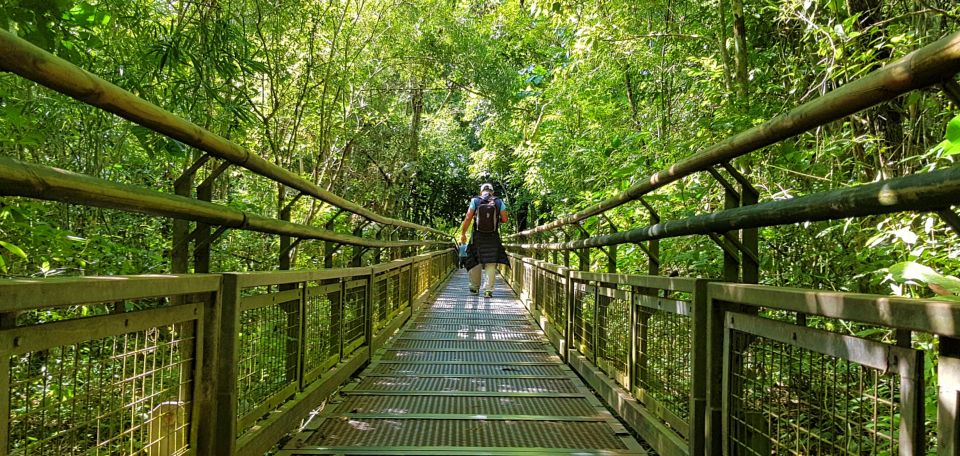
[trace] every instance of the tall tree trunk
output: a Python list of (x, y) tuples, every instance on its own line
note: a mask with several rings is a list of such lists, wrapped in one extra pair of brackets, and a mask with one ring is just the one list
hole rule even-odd
[(746, 34), (746, 29), (743, 4), (743, 0), (731, 0), (733, 19), (733, 32), (735, 53), (734, 58), (736, 70), (736, 77), (738, 88), (738, 92), (742, 102), (748, 102), (749, 85), (748, 66), (748, 54)]
[(734, 87), (733, 89), (731, 74), (731, 59), (727, 47), (728, 38), (727, 29), (727, 9), (729, 6), (727, 0), (719, 0), (718, 6), (719, 14), (718, 39), (719, 50), (723, 68), (723, 75), (725, 87), (732, 100)]
[(423, 106), (423, 89), (419, 85), (412, 91), (412, 101), (411, 99), (413, 113), (412, 114), (410, 133), (410, 139), (408, 155), (408, 159), (412, 161), (418, 157), (419, 140), (421, 117)]

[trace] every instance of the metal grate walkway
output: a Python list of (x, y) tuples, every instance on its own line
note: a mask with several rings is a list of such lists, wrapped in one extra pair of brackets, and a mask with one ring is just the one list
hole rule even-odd
[(369, 367), (360, 374), (360, 380), (345, 387), (338, 399), (284, 447), (280, 455), (349, 454), (488, 454), (495, 455), (518, 454), (647, 454), (553, 350), (512, 292), (499, 278), (493, 298), (481, 298), (468, 293), (466, 272), (455, 273), (435, 301), (413, 317), (387, 347), (376, 354)]

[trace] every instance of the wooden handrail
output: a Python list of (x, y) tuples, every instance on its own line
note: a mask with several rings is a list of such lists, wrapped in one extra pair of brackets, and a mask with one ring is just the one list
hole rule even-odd
[(511, 244), (510, 247), (526, 249), (570, 250), (698, 234), (720, 233), (734, 230), (783, 225), (795, 223), (829, 220), (906, 211), (931, 211), (940, 210), (960, 203), (960, 167), (947, 169), (882, 181), (855, 187), (814, 194), (807, 196), (769, 202), (654, 224), (646, 227), (562, 243)]
[(0, 157), (0, 194), (68, 202), (199, 222), (227, 227), (309, 239), (317, 239), (346, 244), (373, 247), (404, 247), (449, 244), (445, 241), (430, 240), (418, 241), (392, 241), (369, 239), (248, 213), (224, 206), (177, 195), (151, 190), (132, 185), (116, 183), (64, 170), (22, 162), (8, 158)]
[(9, 71), (73, 98), (117, 115), (133, 122), (268, 178), (335, 206), (378, 223), (423, 231), (449, 238), (450, 234), (433, 228), (380, 215), (353, 202), (325, 190), (319, 186), (295, 174), (268, 161), (247, 149), (161, 108), (95, 75), (24, 40), (5, 30), (0, 29), (0, 70)]

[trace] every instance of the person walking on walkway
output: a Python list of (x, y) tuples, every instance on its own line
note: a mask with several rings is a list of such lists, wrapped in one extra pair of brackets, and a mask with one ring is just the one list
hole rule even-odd
[(495, 196), (492, 184), (484, 183), (480, 187), (481, 195), (471, 199), (467, 212), (461, 227), (461, 243), (467, 243), (467, 229), (473, 224), (470, 241), (467, 248), (467, 256), (464, 266), (469, 271), (470, 289), (471, 293), (479, 293), (481, 282), (481, 268), (485, 274), (484, 291), (484, 297), (492, 297), (496, 273), (497, 263), (508, 264), (508, 259), (499, 235), (498, 228), (501, 223), (506, 223), (508, 219), (506, 205), (503, 200)]

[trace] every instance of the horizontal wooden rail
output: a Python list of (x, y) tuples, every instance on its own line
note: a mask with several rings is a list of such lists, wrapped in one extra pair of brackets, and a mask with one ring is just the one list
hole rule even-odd
[(404, 247), (448, 244), (446, 241), (427, 240), (421, 241), (395, 241), (377, 240), (342, 234), (327, 230), (248, 213), (224, 206), (176, 195), (150, 190), (136, 186), (116, 183), (85, 175), (40, 165), (30, 164), (7, 158), (0, 157), (0, 194), (85, 204), (92, 206), (173, 218), (265, 233), (309, 239), (317, 239), (346, 244), (370, 247)]
[(559, 217), (554, 221), (524, 231), (513, 236), (528, 236), (575, 223), (637, 199), (650, 192), (682, 178), (770, 145), (920, 88), (926, 87), (951, 79), (960, 69), (960, 32), (956, 32), (911, 53), (859, 79), (849, 83), (766, 122), (722, 141), (689, 158), (658, 172), (623, 192), (574, 214)]
[(960, 168), (950, 168), (849, 188), (783, 200), (774, 201), (707, 214), (659, 223), (641, 228), (564, 243), (543, 243), (511, 244), (510, 247), (529, 249), (566, 250), (603, 246), (690, 235), (727, 232), (734, 230), (807, 222), (829, 220), (906, 211), (932, 211), (944, 209), (960, 203)]
[(169, 112), (73, 64), (39, 48), (7, 31), (0, 29), (0, 70), (9, 71), (78, 100), (112, 113), (186, 144), (335, 206), (378, 223), (423, 231), (449, 238), (449, 234), (433, 228), (380, 215), (353, 202), (327, 191), (299, 176), (270, 162), (239, 145)]

